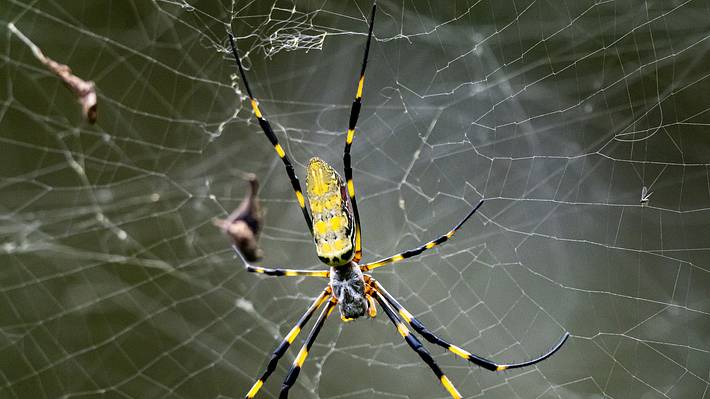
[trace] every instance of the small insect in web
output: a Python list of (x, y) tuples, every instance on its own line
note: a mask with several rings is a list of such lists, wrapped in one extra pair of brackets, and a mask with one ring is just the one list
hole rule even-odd
[(643, 206), (647, 205), (653, 192), (649, 192), (647, 187), (643, 186), (642, 188), (640, 200), (641, 205)]
[(284, 380), (279, 397), (285, 399), (296, 380), (314, 342), (328, 317), (338, 305), (342, 321), (349, 321), (365, 316), (373, 318), (378, 314), (374, 303), (379, 305), (407, 343), (429, 367), (443, 386), (454, 399), (462, 396), (437, 364), (418, 338), (410, 331), (410, 327), (432, 344), (439, 346), (476, 365), (490, 371), (499, 371), (531, 366), (548, 358), (561, 348), (570, 334), (566, 332), (552, 348), (542, 355), (529, 361), (501, 364), (471, 353), (442, 339), (433, 333), (405, 308), (375, 279), (368, 272), (386, 265), (416, 256), (449, 240), (483, 204), (483, 199), (470, 210), (464, 218), (447, 233), (420, 246), (380, 260), (361, 264), (362, 254), (361, 226), (356, 200), (350, 152), (361, 107), (368, 55), (371, 42), (376, 8), (374, 3), (369, 20), (368, 35), (354, 101), (351, 108), (343, 159), (345, 181), (328, 163), (314, 156), (308, 163), (306, 183), (308, 206), (292, 164), (260, 108), (250, 88), (235, 45), (233, 35), (229, 35), (230, 45), (257, 121), (283, 163), (310, 233), (312, 234), (319, 259), (331, 268), (327, 270), (305, 270), (261, 267), (249, 263), (237, 246), (232, 246), (248, 271), (273, 276), (308, 276), (330, 279), (327, 285), (273, 352), (266, 368), (245, 396), (253, 399), (276, 368), (278, 362), (316, 311), (323, 308)]
[(244, 176), (244, 180), (248, 181), (250, 185), (250, 190), (241, 203), (226, 219), (217, 219), (213, 220), (213, 224), (220, 229), (231, 238), (233, 243), (237, 246), (244, 255), (248, 261), (256, 261), (262, 258), (263, 254), (258, 245), (258, 241), (259, 235), (263, 221), (263, 214), (260, 204), (258, 194), (259, 183), (255, 175), (250, 173)]

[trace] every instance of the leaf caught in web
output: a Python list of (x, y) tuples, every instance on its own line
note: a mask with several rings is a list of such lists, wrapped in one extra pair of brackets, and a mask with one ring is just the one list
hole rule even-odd
[(94, 124), (97, 119), (97, 98), (95, 85), (93, 81), (87, 81), (80, 78), (73, 74), (69, 66), (59, 63), (46, 56), (39, 47), (28, 38), (12, 23), (8, 23), (8, 29), (24, 42), (29, 47), (36, 58), (52, 72), (59, 77), (68, 88), (73, 92), (81, 106), (83, 116), (89, 123)]

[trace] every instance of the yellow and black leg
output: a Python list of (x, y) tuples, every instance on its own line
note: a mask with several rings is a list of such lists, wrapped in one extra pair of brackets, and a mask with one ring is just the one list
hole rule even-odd
[(327, 306), (322, 311), (309, 334), (304, 344), (300, 350), (282, 386), (279, 396), (280, 399), (284, 399), (288, 397), (288, 392), (295, 382), (313, 344), (325, 321), (334, 309), (335, 301), (332, 297)]
[(309, 232), (313, 233), (312, 224), (312, 220), (306, 207), (304, 198), (298, 177), (296, 175), (292, 164), (283, 147), (279, 144), (278, 140), (269, 123), (265, 118), (260, 109), (257, 101), (254, 97), (251, 91), (235, 45), (233, 35), (229, 33), (229, 39), (233, 54), (237, 63), (240, 74), (250, 100), (251, 106), (261, 128), (273, 146), (278, 155), (284, 163), (287, 173), (308, 227)]
[(344, 172), (347, 185), (348, 194), (352, 205), (355, 222), (355, 251), (353, 261), (358, 262), (362, 259), (362, 244), (360, 220), (355, 195), (355, 190), (354, 186), (350, 152), (361, 107), (362, 96), (365, 77), (365, 73), (374, 24), (374, 20), (376, 8), (376, 4), (373, 4), (370, 18), (368, 35), (355, 97), (351, 109), (344, 153)]
[(417, 332), (430, 342), (444, 348), (458, 356), (485, 369), (492, 371), (500, 371), (530, 366), (542, 361), (553, 355), (556, 351), (560, 349), (570, 335), (566, 332), (562, 337), (551, 349), (541, 356), (531, 360), (523, 362), (510, 364), (499, 364), (492, 361), (473, 354), (455, 345), (453, 345), (441, 339), (430, 331), (417, 319), (408, 311), (374, 279), (370, 279), (375, 288), (385, 299), (388, 303), (394, 307), (402, 318)]
[(304, 326), (315, 312), (331, 295), (331, 290), (329, 286), (321, 294), (310, 306), (308, 310), (303, 314), (296, 324), (273, 352), (266, 369), (261, 376), (255, 383), (247, 394), (245, 398), (250, 399), (254, 398), (267, 379), (272, 374), (276, 367), (278, 362), (299, 334)]
[(391, 321), (396, 326), (399, 333), (409, 345), (431, 369), (439, 380), (443, 387), (448, 391), (452, 398), (457, 399), (461, 399), (462, 397), (449, 378), (443, 372), (420, 341), (413, 335), (410, 332), (406, 325), (401, 320), (379, 292), (375, 292), (375, 297), (378, 302)]
[(330, 270), (301, 270), (277, 268), (267, 268), (250, 264), (244, 257), (236, 245), (231, 246), (244, 264), (247, 271), (255, 273), (264, 274), (270, 276), (276, 276), (280, 277), (283, 276), (287, 277), (304, 276), (315, 277), (330, 278)]
[(417, 248), (403, 252), (393, 256), (360, 266), (362, 272), (370, 271), (388, 264), (398, 262), (402, 260), (416, 256), (427, 250), (439, 245), (447, 241), (458, 231), (462, 226), (480, 207), (485, 200), (481, 200), (457, 225), (446, 234)]

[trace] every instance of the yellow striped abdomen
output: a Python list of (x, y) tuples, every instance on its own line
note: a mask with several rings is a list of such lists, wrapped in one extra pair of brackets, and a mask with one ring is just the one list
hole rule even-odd
[(306, 182), (307, 194), (312, 215), (314, 239), (318, 256), (321, 261), (331, 266), (338, 266), (346, 264), (352, 260), (354, 253), (354, 234), (352, 213), (341, 177), (333, 168), (320, 158), (314, 157), (309, 162)]

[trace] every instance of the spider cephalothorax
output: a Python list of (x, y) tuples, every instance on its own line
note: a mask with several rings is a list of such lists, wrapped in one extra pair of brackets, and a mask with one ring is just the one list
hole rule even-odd
[(362, 246), (360, 223), (353, 180), (350, 151), (360, 110), (368, 55), (372, 34), (376, 6), (373, 4), (366, 47), (355, 97), (351, 110), (343, 158), (345, 183), (334, 169), (323, 160), (314, 158), (309, 162), (307, 180), (307, 195), (312, 215), (308, 211), (299, 181), (290, 160), (261, 111), (250, 89), (231, 34), (230, 43), (253, 110), (260, 126), (283, 162), (308, 228), (314, 239), (317, 254), (321, 261), (331, 266), (329, 270), (272, 269), (249, 264), (235, 245), (235, 251), (245, 264), (248, 271), (274, 276), (305, 276), (327, 278), (330, 282), (301, 317), (275, 350), (264, 372), (247, 393), (246, 399), (254, 398), (267, 379), (276, 368), (277, 363), (317, 310), (324, 306), (294, 361), (282, 386), (279, 398), (285, 398), (296, 380), (312, 346), (327, 317), (331, 314), (336, 304), (340, 307), (341, 318), (346, 321), (366, 315), (372, 317), (376, 316), (375, 301), (379, 304), (407, 344), (414, 350), (433, 372), (441, 384), (454, 399), (461, 399), (460, 394), (410, 328), (433, 344), (441, 347), (473, 364), (491, 371), (498, 371), (529, 366), (548, 358), (562, 346), (570, 334), (565, 333), (555, 346), (543, 355), (528, 361), (510, 364), (500, 364), (473, 354), (438, 337), (430, 331), (405, 308), (373, 278), (365, 272), (418, 255), (449, 240), (479, 208), (483, 204), (483, 200), (473, 207), (463, 219), (447, 233), (416, 248), (373, 262), (361, 264)]
[[(333, 297), (337, 299), (342, 321), (349, 321), (363, 316), (369, 311), (374, 312), (374, 304), (370, 310), (370, 305), (366, 299), (365, 284), (362, 271), (354, 262), (350, 262), (349, 264), (331, 268), (330, 279), (330, 286), (333, 292)], [(374, 317), (374, 313), (369, 314)]]

